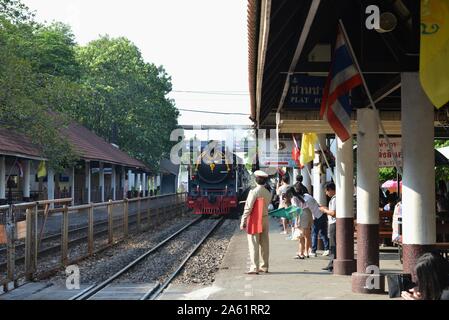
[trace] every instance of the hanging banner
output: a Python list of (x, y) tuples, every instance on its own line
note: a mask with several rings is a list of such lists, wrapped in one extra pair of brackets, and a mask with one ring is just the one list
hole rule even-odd
[(389, 138), (392, 153), (388, 148), (388, 144), (384, 138), (379, 138), (379, 167), (395, 167), (392, 151), (395, 155), (399, 166), (402, 167), (402, 155), (401, 138)]
[(290, 75), (290, 87), (288, 93), (287, 98), (285, 102), (286, 107), (304, 108), (311, 109), (319, 109), (321, 105), (321, 100), (323, 95), (323, 91), (324, 85), (326, 78), (322, 77), (310, 76), (298, 74)]

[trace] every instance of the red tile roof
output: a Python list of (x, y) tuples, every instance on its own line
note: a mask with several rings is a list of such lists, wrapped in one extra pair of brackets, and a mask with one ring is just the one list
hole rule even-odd
[[(126, 153), (115, 147), (91, 131), (79, 124), (73, 122), (66, 128), (61, 129), (61, 134), (68, 138), (75, 150), (79, 152), (82, 159), (93, 161), (100, 161), (148, 171), (148, 168), (141, 162), (131, 157)], [(0, 154), (10, 155), (34, 159), (43, 159), (37, 146), (32, 144), (30, 140), (26, 137), (13, 131), (0, 128)]]

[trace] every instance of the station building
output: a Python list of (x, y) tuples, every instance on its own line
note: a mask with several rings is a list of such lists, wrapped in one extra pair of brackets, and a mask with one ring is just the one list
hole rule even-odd
[[(61, 198), (73, 198), (73, 204), (80, 204), (94, 202), (103, 202), (109, 200), (120, 200), (125, 197), (142, 196), (148, 195), (151, 187), (156, 185), (156, 175), (149, 170), (143, 163), (131, 157), (116, 146), (107, 142), (78, 123), (72, 122), (65, 128), (60, 129), (61, 136), (67, 138), (69, 142), (80, 155), (80, 159), (74, 167), (65, 169), (63, 173), (56, 173), (45, 164), (46, 159), (41, 156), (39, 148), (35, 145), (25, 136), (7, 129), (0, 129), (0, 204), (6, 204), (8, 199), (14, 202), (49, 200)], [(46, 176), (38, 178), (38, 171), (39, 165), (44, 165), (46, 169)]]

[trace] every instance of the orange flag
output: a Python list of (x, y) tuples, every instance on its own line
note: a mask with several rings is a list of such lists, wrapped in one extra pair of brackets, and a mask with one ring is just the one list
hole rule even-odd
[(253, 206), (252, 212), (251, 213), (248, 218), (247, 225), (247, 233), (250, 234), (257, 234), (262, 233), (262, 219), (264, 204), (264, 198), (257, 198)]

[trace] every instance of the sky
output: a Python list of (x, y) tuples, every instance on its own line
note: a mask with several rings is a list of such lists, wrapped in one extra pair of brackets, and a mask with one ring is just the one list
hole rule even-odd
[(30, 9), (36, 12), (36, 19), (41, 22), (59, 21), (70, 25), (79, 44), (83, 45), (106, 34), (112, 37), (125, 36), (139, 47), (146, 62), (162, 65), (172, 78), (173, 90), (169, 97), (174, 99), (178, 109), (233, 113), (242, 113), (246, 115), (229, 115), (207, 114), (182, 111), (178, 123), (193, 125), (219, 124), (223, 125), (244, 124), (250, 125), (249, 114), (250, 110), (248, 88), (247, 2), (242, 0), (127, 0), (22, 0)]

